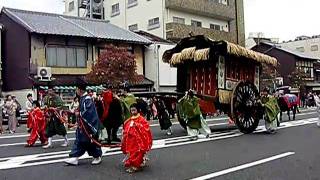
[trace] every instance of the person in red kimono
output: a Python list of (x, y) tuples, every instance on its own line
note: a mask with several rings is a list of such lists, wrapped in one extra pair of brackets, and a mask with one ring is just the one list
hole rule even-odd
[(131, 104), (130, 109), (131, 117), (125, 121), (123, 129), (123, 136), (121, 147), (122, 152), (127, 155), (124, 161), (124, 164), (127, 169), (126, 172), (132, 173), (142, 169), (145, 166), (148, 159), (146, 155), (149, 150), (150, 152), (152, 145), (152, 136), (149, 124), (145, 118), (139, 114), (137, 104)]
[(33, 103), (35, 107), (29, 114), (28, 121), (31, 122), (31, 127), (32, 127), (30, 135), (30, 137), (28, 138), (26, 147), (32, 147), (35, 143), (38, 138), (40, 139), (42, 145), (48, 144), (47, 143), (47, 138), (45, 135), (46, 123), (44, 113), (40, 108), (40, 103), (36, 101)]

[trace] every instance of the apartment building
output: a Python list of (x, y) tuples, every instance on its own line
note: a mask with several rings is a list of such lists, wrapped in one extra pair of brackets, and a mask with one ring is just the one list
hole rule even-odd
[[(141, 30), (169, 40), (177, 41), (184, 37), (188, 37), (190, 33), (194, 35), (202, 34), (216, 40), (225, 40), (245, 46), (244, 17), (243, 0), (158, 0), (104, 0), (103, 5), (104, 19), (109, 20), (111, 23), (123, 28), (134, 31)], [(77, 8), (82, 6), (84, 0), (65, 0), (66, 8), (65, 14), (79, 16), (86, 14), (85, 10), (82, 8)]]

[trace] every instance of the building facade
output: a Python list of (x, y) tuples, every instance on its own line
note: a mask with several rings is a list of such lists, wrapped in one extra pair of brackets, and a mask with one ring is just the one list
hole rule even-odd
[(289, 49), (292, 50), (307, 54), (310, 56), (312, 56), (320, 59), (320, 35), (316, 35), (318, 36), (307, 37), (309, 36), (301, 36), (292, 41), (292, 40), (280, 43), (281, 46)]
[(279, 64), (277, 68), (277, 73), (278, 71), (279, 76), (283, 81), (282, 85), (287, 86), (292, 86), (289, 77), (294, 71), (299, 70), (303, 71), (306, 75), (304, 79), (305, 83), (309, 84), (315, 82), (316, 78), (316, 71), (315, 64), (317, 63), (318, 59), (299, 52), (293, 51), (289, 49), (283, 47), (277, 44), (275, 44), (268, 42), (261, 42), (261, 43), (252, 48), (252, 50), (263, 53), (276, 58), (277, 59)]
[[(149, 40), (132, 32), (117, 27), (105, 21), (92, 19), (66, 16), (61, 15), (20, 10), (15, 9), (3, 8), (0, 17), (0, 23), (3, 24), (3, 45), (2, 49), (3, 55), (3, 65), (4, 69), (3, 73), (3, 90), (8, 93), (22, 96), (18, 99), (24, 100), (27, 93), (44, 90), (47, 85), (55, 86), (56, 90), (62, 92), (67, 95), (71, 93), (65, 90), (74, 90), (78, 77), (83, 77), (90, 72), (94, 63), (99, 58), (100, 52), (104, 50), (105, 46), (109, 44), (127, 48), (129, 52), (134, 54), (137, 66), (137, 74), (144, 75), (144, 68), (145, 64), (144, 51), (145, 46), (151, 43)], [(49, 78), (45, 80), (42, 79), (42, 75)], [(44, 69), (45, 73), (43, 75), (40, 69)], [(149, 83), (150, 89), (152, 88), (152, 83)]]
[(154, 87), (157, 92), (171, 92), (176, 90), (177, 80), (177, 69), (173, 67), (169, 67), (171, 66), (167, 63), (163, 63), (162, 57), (165, 51), (174, 47), (176, 45), (175, 44), (169, 41), (151, 34), (144, 31), (136, 31), (136, 33), (148, 39), (153, 43), (149, 45), (149, 46), (145, 48), (145, 58), (147, 59), (145, 62), (145, 77), (153, 81), (154, 83)]
[[(197, 36), (198, 34), (205, 35), (216, 40), (225, 40), (245, 46), (244, 17), (243, 0), (167, 0), (106, 0), (104, 3), (104, 18), (114, 24), (125, 29), (134, 31), (138, 30), (142, 30), (163, 38), (175, 41), (182, 39), (180, 38), (188, 37), (190, 33)], [(78, 5), (80, 0), (65, 0), (66, 10), (65, 14), (70, 15), (79, 15), (84, 14), (82, 9), (79, 10)], [(74, 4), (76, 7), (72, 8)]]

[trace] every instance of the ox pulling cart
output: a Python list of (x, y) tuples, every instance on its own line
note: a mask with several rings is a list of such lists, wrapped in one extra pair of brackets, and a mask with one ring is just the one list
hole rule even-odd
[(250, 133), (254, 131), (258, 125), (262, 115), (259, 90), (259, 79), (261, 72), (261, 65), (264, 63), (275, 66), (278, 64), (275, 58), (250, 50), (248, 50), (238, 45), (225, 41), (214, 41), (203, 36), (199, 35), (182, 39), (174, 48), (166, 51), (163, 56), (163, 61), (177, 68), (177, 91), (182, 93), (190, 89), (194, 90), (199, 94), (209, 99), (214, 104), (215, 110), (218, 109), (228, 113), (229, 117), (235, 122), (241, 132), (246, 133)]

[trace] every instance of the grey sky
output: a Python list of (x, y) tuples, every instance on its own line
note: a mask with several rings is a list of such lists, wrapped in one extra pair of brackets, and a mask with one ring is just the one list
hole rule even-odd
[(60, 14), (64, 12), (64, 4), (63, 0), (0, 0), (0, 8), (4, 7), (8, 7), (12, 8), (28, 10), (46, 12), (56, 13), (60, 13)]
[[(303, 0), (305, 1), (297, 0), (244, 0), (245, 4), (245, 19), (246, 35), (250, 32), (263, 32), (266, 36), (271, 37), (279, 38), (282, 40), (286, 40), (293, 39), (297, 36), (302, 35), (313, 35), (320, 34), (320, 21), (317, 21), (320, 4), (320, 0)], [(0, 0), (0, 9), (2, 6), (36, 11), (40, 11), (56, 13), (64, 13), (64, 5), (63, 0)]]
[(244, 0), (245, 4), (245, 21), (246, 33), (253, 32), (264, 32), (265, 35), (271, 37), (279, 38), (282, 40), (287, 40), (294, 39), (296, 36), (305, 35), (311, 36), (320, 34), (320, 21), (318, 21), (319, 13), (320, 1), (318, 0), (253, 0)]

